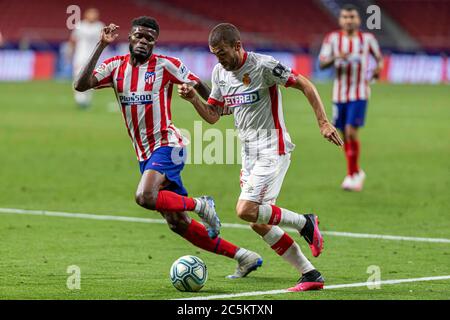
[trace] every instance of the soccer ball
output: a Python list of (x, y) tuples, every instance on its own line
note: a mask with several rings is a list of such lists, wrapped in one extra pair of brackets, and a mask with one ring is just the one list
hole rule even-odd
[(187, 255), (181, 257), (174, 262), (171, 267), (170, 272), (170, 278), (172, 283), (174, 287), (180, 291), (184, 291), (193, 292), (199, 291), (205, 284), (207, 280), (208, 275), (207, 268), (204, 262), (199, 258), (195, 256)]

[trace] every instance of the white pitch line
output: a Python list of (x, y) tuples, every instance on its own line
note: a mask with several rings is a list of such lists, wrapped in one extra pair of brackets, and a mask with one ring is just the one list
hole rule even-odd
[[(0, 208), (0, 213), (11, 214), (33, 215), (58, 217), (75, 218), (98, 220), (117, 221), (133, 222), (157, 224), (164, 224), (166, 223), (164, 219), (159, 219), (145, 218), (110, 215), (100, 215), (84, 213), (73, 213), (52, 211), (40, 210), (31, 210), (8, 208)], [(450, 239), (442, 238), (435, 238), (413, 237), (389, 235), (343, 232), (331, 231), (322, 231), (322, 235), (332, 236), (356, 238), (379, 239), (383, 240), (406, 241), (441, 243), (450, 243)], [(249, 229), (249, 225), (230, 223), (222, 223), (222, 226), (228, 228), (245, 229)], [(297, 230), (290, 228), (285, 228), (286, 231), (293, 232), (297, 232)]]
[[(345, 288), (358, 287), (370, 286), (385, 285), (405, 283), (429, 281), (446, 280), (450, 280), (450, 274), (445, 276), (441, 276), (427, 277), (417, 278), (401, 279), (387, 280), (371, 282), (365, 282), (333, 285), (324, 286), (324, 290)], [(242, 297), (254, 296), (269, 295), (275, 295), (289, 293), (294, 293), (287, 291), (285, 288), (280, 290), (258, 291), (251, 292), (247, 292), (232, 294), (228, 294), (216, 295), (193, 297), (187, 298), (171, 299), (174, 300), (201, 300), (224, 299)]]

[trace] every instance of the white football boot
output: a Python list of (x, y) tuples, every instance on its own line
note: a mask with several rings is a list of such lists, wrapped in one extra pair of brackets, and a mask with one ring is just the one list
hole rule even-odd
[(238, 261), (238, 265), (236, 269), (234, 274), (226, 276), (229, 279), (245, 278), (248, 274), (262, 266), (263, 262), (263, 261), (262, 257), (258, 254), (249, 250), (246, 250), (246, 251)]
[(360, 168), (359, 172), (354, 174), (353, 177), (353, 182), (352, 191), (362, 191), (365, 178), (366, 178), (366, 176), (365, 172), (361, 169)]
[(348, 191), (351, 191), (354, 184), (353, 181), (353, 176), (349, 175), (347, 175), (341, 185), (341, 188)]

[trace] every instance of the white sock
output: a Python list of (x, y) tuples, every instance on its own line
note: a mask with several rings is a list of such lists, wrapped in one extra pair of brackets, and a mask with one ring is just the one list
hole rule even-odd
[(305, 257), (300, 248), (298, 244), (286, 233), (278, 226), (272, 226), (271, 230), (267, 234), (263, 236), (263, 240), (272, 247), (273, 250), (285, 260), (293, 266), (302, 274), (306, 273), (314, 269), (315, 269), (309, 260)]
[(258, 214), (257, 223), (261, 224), (278, 225), (296, 228), (298, 231), (302, 230), (306, 222), (306, 218), (302, 215), (286, 209), (277, 207), (272, 205), (260, 205)]
[(241, 261), (247, 254), (248, 252), (249, 254), (249, 250), (248, 250), (244, 248), (239, 248), (234, 257), (232, 258), (238, 261)]
[(201, 200), (194, 198), (195, 204), (194, 212), (199, 213), (201, 208)]

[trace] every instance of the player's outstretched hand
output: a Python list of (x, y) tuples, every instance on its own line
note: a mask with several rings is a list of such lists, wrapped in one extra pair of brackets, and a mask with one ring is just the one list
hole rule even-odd
[(118, 32), (119, 26), (116, 25), (112, 23), (107, 26), (106, 26), (102, 29), (101, 38), (101, 42), (107, 45), (108, 45), (114, 41), (118, 36), (119, 35)]
[(187, 84), (181, 84), (183, 85), (178, 85), (178, 93), (180, 97), (188, 101), (190, 101), (194, 98), (196, 94), (195, 89), (191, 86)]
[(344, 144), (336, 129), (332, 124), (328, 122), (325, 122), (320, 125), (320, 130), (322, 135), (329, 141), (340, 147)]

